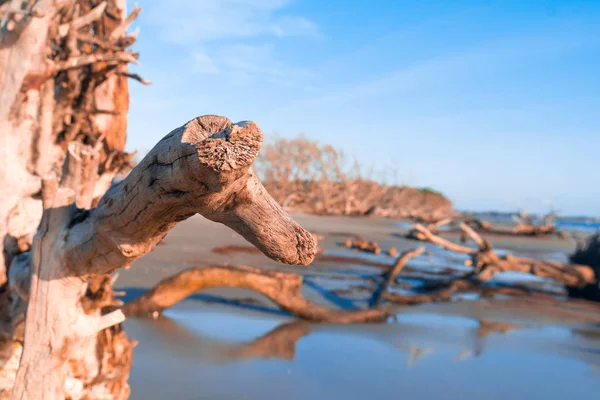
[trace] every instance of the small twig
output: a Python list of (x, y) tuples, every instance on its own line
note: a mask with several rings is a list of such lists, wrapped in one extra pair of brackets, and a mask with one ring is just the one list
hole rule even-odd
[(118, 52), (116, 53), (86, 54), (79, 57), (69, 59), (54, 64), (52, 71), (54, 73), (74, 68), (79, 68), (88, 65), (100, 62), (113, 63), (129, 62), (137, 64), (137, 58), (135, 55), (128, 52)]
[(115, 44), (106, 42), (105, 40), (101, 40), (88, 34), (76, 33), (76, 38), (80, 41), (86, 43), (94, 44), (100, 48), (111, 51), (120, 51), (121, 47)]
[(138, 8), (134, 6), (134, 8), (127, 18), (112, 31), (109, 37), (110, 41), (115, 41), (119, 38), (125, 34), (127, 28), (139, 14), (141, 12), (141, 8)]
[(66, 23), (60, 25), (58, 31), (60, 37), (65, 37), (68, 33), (70, 28), (77, 30), (96, 21), (101, 18), (107, 6), (107, 2), (104, 1), (98, 5), (85, 15), (77, 18), (73, 20), (70, 24)]
[(122, 72), (117, 72), (117, 75), (124, 76), (136, 80), (144, 85), (149, 85), (152, 83), (149, 81), (147, 81), (143, 79), (140, 75), (134, 73)]

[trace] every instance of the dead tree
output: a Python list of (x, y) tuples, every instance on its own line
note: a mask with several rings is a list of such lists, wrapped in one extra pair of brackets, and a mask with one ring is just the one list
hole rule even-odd
[(40, 194), (42, 177), (61, 168), (69, 143), (75, 141), (98, 147), (99, 155), (98, 180), (94, 195), (98, 198), (107, 190), (113, 177), (128, 163), (129, 156), (124, 153), (128, 101), (127, 80), (127, 63), (136, 61), (137, 55), (126, 49), (135, 41), (135, 35), (127, 35), (124, 31), (140, 10), (134, 10), (128, 18), (124, 16), (124, 0), (89, 1), (67, 0), (12, 1), (2, 2), (0, 10), (1, 21), (0, 32), (0, 100), (0, 129), (3, 141), (0, 151), (5, 166), (0, 173), (0, 185), (11, 188), (0, 201), (0, 234), (2, 281), (6, 280), (6, 269), (14, 256), (28, 248), (42, 213)]
[[(51, 208), (55, 179), (48, 179), (46, 188), (42, 191), (42, 179), (54, 174), (65, 188), (71, 188), (76, 195), (77, 206), (83, 210), (93, 206), (109, 187), (116, 174), (127, 171), (131, 155), (124, 153), (128, 102), (128, 77), (141, 78), (128, 74), (127, 63), (136, 61), (137, 55), (128, 49), (135, 41), (135, 34), (128, 35), (125, 30), (140, 11), (135, 9), (126, 17), (124, 0), (11, 0), (0, 2), (0, 135), (2, 139), (0, 151), (4, 167), (0, 169), (0, 184), (6, 190), (0, 202), (0, 334), (7, 349), (0, 371), (0, 398), (6, 398), (10, 394), (22, 348), (24, 311), (29, 294), (31, 264), (40, 263), (30, 250), (43, 213), (43, 195), (47, 207)], [(101, 397), (126, 398), (129, 390), (127, 383), (133, 344), (118, 325), (89, 337), (80, 343), (79, 350), (69, 361), (67, 381), (64, 385), (70, 397)], [(84, 294), (88, 299), (86, 312), (97, 317), (109, 311), (113, 304), (110, 276), (91, 279)], [(74, 168), (80, 163), (86, 167), (78, 171)], [(63, 164), (70, 173), (63, 175)]]
[[(5, 361), (0, 370), (0, 397), (21, 399), (104, 398), (125, 399), (129, 396), (128, 378), (134, 344), (119, 325), (124, 317), (112, 288), (117, 268), (126, 267), (156, 246), (176, 223), (198, 213), (232, 228), (274, 260), (295, 264), (310, 264), (316, 250), (313, 237), (289, 218), (267, 193), (250, 168), (262, 144), (262, 133), (253, 122), (234, 124), (224, 117), (208, 116), (197, 118), (170, 133), (123, 180), (114, 178), (128, 173), (130, 156), (124, 153), (128, 97), (126, 77), (144, 80), (127, 72), (127, 63), (136, 61), (137, 55), (127, 49), (136, 39), (125, 31), (140, 9), (126, 17), (122, 0), (46, 0), (28, 1), (1, 1), (0, 100), (1, 155), (7, 168), (1, 170), (0, 183), (10, 189), (0, 201), (1, 277), (0, 327)], [(273, 288), (287, 287), (296, 300), (289, 304), (290, 311), (308, 319), (344, 322), (378, 320), (386, 315), (379, 309), (344, 313), (314, 305), (301, 297), (298, 278), (247, 272), (244, 276), (255, 275), (260, 282), (270, 281)], [(224, 285), (241, 286), (240, 271), (227, 275)]]
[(396, 279), (398, 275), (405, 266), (408, 260), (421, 255), (425, 250), (425, 248), (421, 247), (403, 253), (397, 258), (395, 264), (383, 276), (383, 281), (374, 292), (369, 304), (372, 307), (380, 306), (383, 296), (390, 286)]
[[(27, 262), (10, 267), (23, 269), (14, 276), (31, 278), (11, 282), (18, 292), (26, 295), (27, 311), (23, 352), (13, 392), (14, 399), (57, 399), (64, 395), (68, 359), (74, 358), (88, 337), (125, 319), (120, 309), (106, 314), (85, 314), (81, 301), (91, 280), (113, 273), (116, 269), (129, 265), (156, 246), (176, 223), (198, 213), (232, 228), (270, 257), (284, 263), (305, 265), (312, 261), (316, 248), (312, 235), (290, 219), (267, 193), (250, 168), (260, 148), (263, 136), (256, 124), (249, 122), (234, 124), (224, 117), (206, 116), (191, 121), (163, 138), (123, 181), (111, 187), (94, 209), (77, 208), (76, 203), (89, 203), (90, 190), (80, 190), (77, 198), (74, 190), (65, 186), (72, 174), (69, 168), (61, 186), (55, 177), (44, 178), (42, 190), (44, 216), (31, 250), (31, 272)], [(79, 158), (80, 162), (73, 162), (75, 173), (88, 169), (84, 158)]]

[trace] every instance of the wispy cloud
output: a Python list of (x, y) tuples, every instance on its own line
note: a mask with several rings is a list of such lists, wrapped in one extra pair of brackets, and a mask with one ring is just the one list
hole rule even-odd
[(203, 0), (199, 1), (179, 0), (158, 1), (148, 8), (148, 21), (158, 28), (163, 39), (181, 44), (192, 44), (202, 42), (225, 39), (265, 36), (283, 37), (288, 36), (313, 36), (318, 35), (318, 28), (313, 22), (301, 16), (289, 15), (279, 15), (291, 1), (285, 0)]
[(285, 86), (290, 85), (302, 80), (310, 78), (312, 74), (307, 70), (290, 66), (276, 59), (273, 44), (239, 44), (215, 46), (209, 50), (200, 47), (192, 53), (196, 72), (203, 73), (221, 73), (228, 76), (230, 84), (243, 85), (258, 79)]
[(288, 65), (276, 58), (276, 46), (281, 45), (286, 38), (294, 36), (319, 37), (319, 31), (317, 25), (303, 16), (285, 14), (285, 10), (290, 4), (290, 0), (211, 0), (191, 1), (187, 0), (157, 1), (152, 0), (152, 5), (147, 8), (146, 22), (157, 29), (159, 39), (165, 43), (184, 46), (189, 52), (186, 57), (191, 58), (192, 69), (195, 74), (222, 74), (227, 82), (236, 85), (245, 85), (259, 80), (285, 86), (311, 75), (305, 70)]
[(524, 62), (538, 62), (579, 49), (583, 46), (597, 45), (597, 41), (590, 41), (585, 35), (568, 33), (556, 38), (541, 34), (515, 38), (511, 37), (484, 43), (467, 49), (457, 50), (425, 60), (417, 60), (410, 64), (367, 80), (357, 82), (333, 91), (323, 91), (314, 97), (282, 106), (277, 112), (302, 110), (306, 107), (319, 108), (333, 104), (340, 106), (359, 100), (363, 101), (368, 98), (377, 98), (386, 95), (397, 95), (410, 93), (419, 90), (438, 90), (443, 85), (452, 85), (459, 79), (469, 79), (476, 74), (483, 74), (493, 79), (495, 73), (515, 67)]
[(194, 63), (193, 67), (194, 71), (201, 73), (216, 73), (220, 72), (219, 67), (218, 69), (213, 60), (207, 54), (204, 48), (196, 48), (191, 55)]

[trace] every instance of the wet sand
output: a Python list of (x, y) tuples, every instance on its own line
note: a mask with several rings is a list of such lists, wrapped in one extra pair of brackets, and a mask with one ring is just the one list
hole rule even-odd
[[(600, 306), (585, 302), (538, 299), (504, 299), (486, 300), (466, 298), (462, 301), (398, 308), (397, 320), (386, 324), (345, 326), (315, 325), (298, 322), (273, 309), (269, 301), (252, 292), (235, 289), (215, 289), (198, 294), (169, 310), (158, 321), (129, 318), (125, 324), (128, 334), (141, 343), (135, 350), (131, 377), (132, 399), (357, 399), (376, 398), (473, 399), (595, 398), (600, 388)], [(430, 253), (409, 263), (401, 278), (410, 280), (410, 273), (435, 274), (447, 268), (461, 269), (463, 258), (433, 246), (397, 237), (408, 227), (405, 223), (382, 219), (300, 216), (294, 217), (310, 231), (326, 236), (320, 243), (326, 255), (309, 267), (283, 266), (250, 249), (243, 239), (222, 226), (197, 216), (177, 226), (157, 249), (120, 274), (117, 286), (126, 289), (129, 297), (137, 296), (163, 278), (186, 268), (214, 263), (236, 263), (301, 273), (306, 276), (305, 295), (316, 301), (338, 307), (364, 307), (368, 296), (361, 284), (368, 278), (377, 276), (393, 259), (386, 256), (364, 255), (338, 246), (352, 233), (378, 242), (384, 250), (395, 247), (400, 251), (424, 245)], [(490, 237), (495, 247), (518, 255), (549, 258), (563, 262), (576, 245), (570, 241)], [(337, 256), (358, 258), (351, 263), (339, 263)], [(500, 279), (531, 279), (508, 276)], [(345, 295), (335, 295), (336, 290), (345, 291)]]

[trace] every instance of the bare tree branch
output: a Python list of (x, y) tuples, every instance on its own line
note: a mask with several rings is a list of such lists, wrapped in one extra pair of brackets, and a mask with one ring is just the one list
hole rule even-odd
[(395, 281), (397, 276), (405, 266), (407, 262), (411, 259), (420, 256), (425, 250), (424, 246), (419, 248), (413, 249), (402, 253), (397, 259), (394, 265), (384, 276), (384, 281), (383, 282), (374, 293), (372, 298), (370, 302), (370, 307), (376, 307), (380, 305), (383, 295), (387, 290), (390, 285)]
[(317, 304), (306, 299), (301, 293), (302, 277), (295, 274), (268, 271), (244, 266), (211, 266), (209, 267), (188, 269), (162, 281), (151, 290), (132, 302), (125, 305), (121, 310), (127, 315), (150, 315), (161, 312), (179, 302), (192, 294), (205, 289), (222, 287), (235, 287), (253, 290), (265, 296), (274, 302), (280, 308), (298, 318), (316, 322), (341, 323), (373, 322), (382, 321), (388, 317), (388, 312), (381, 310), (335, 310)]

